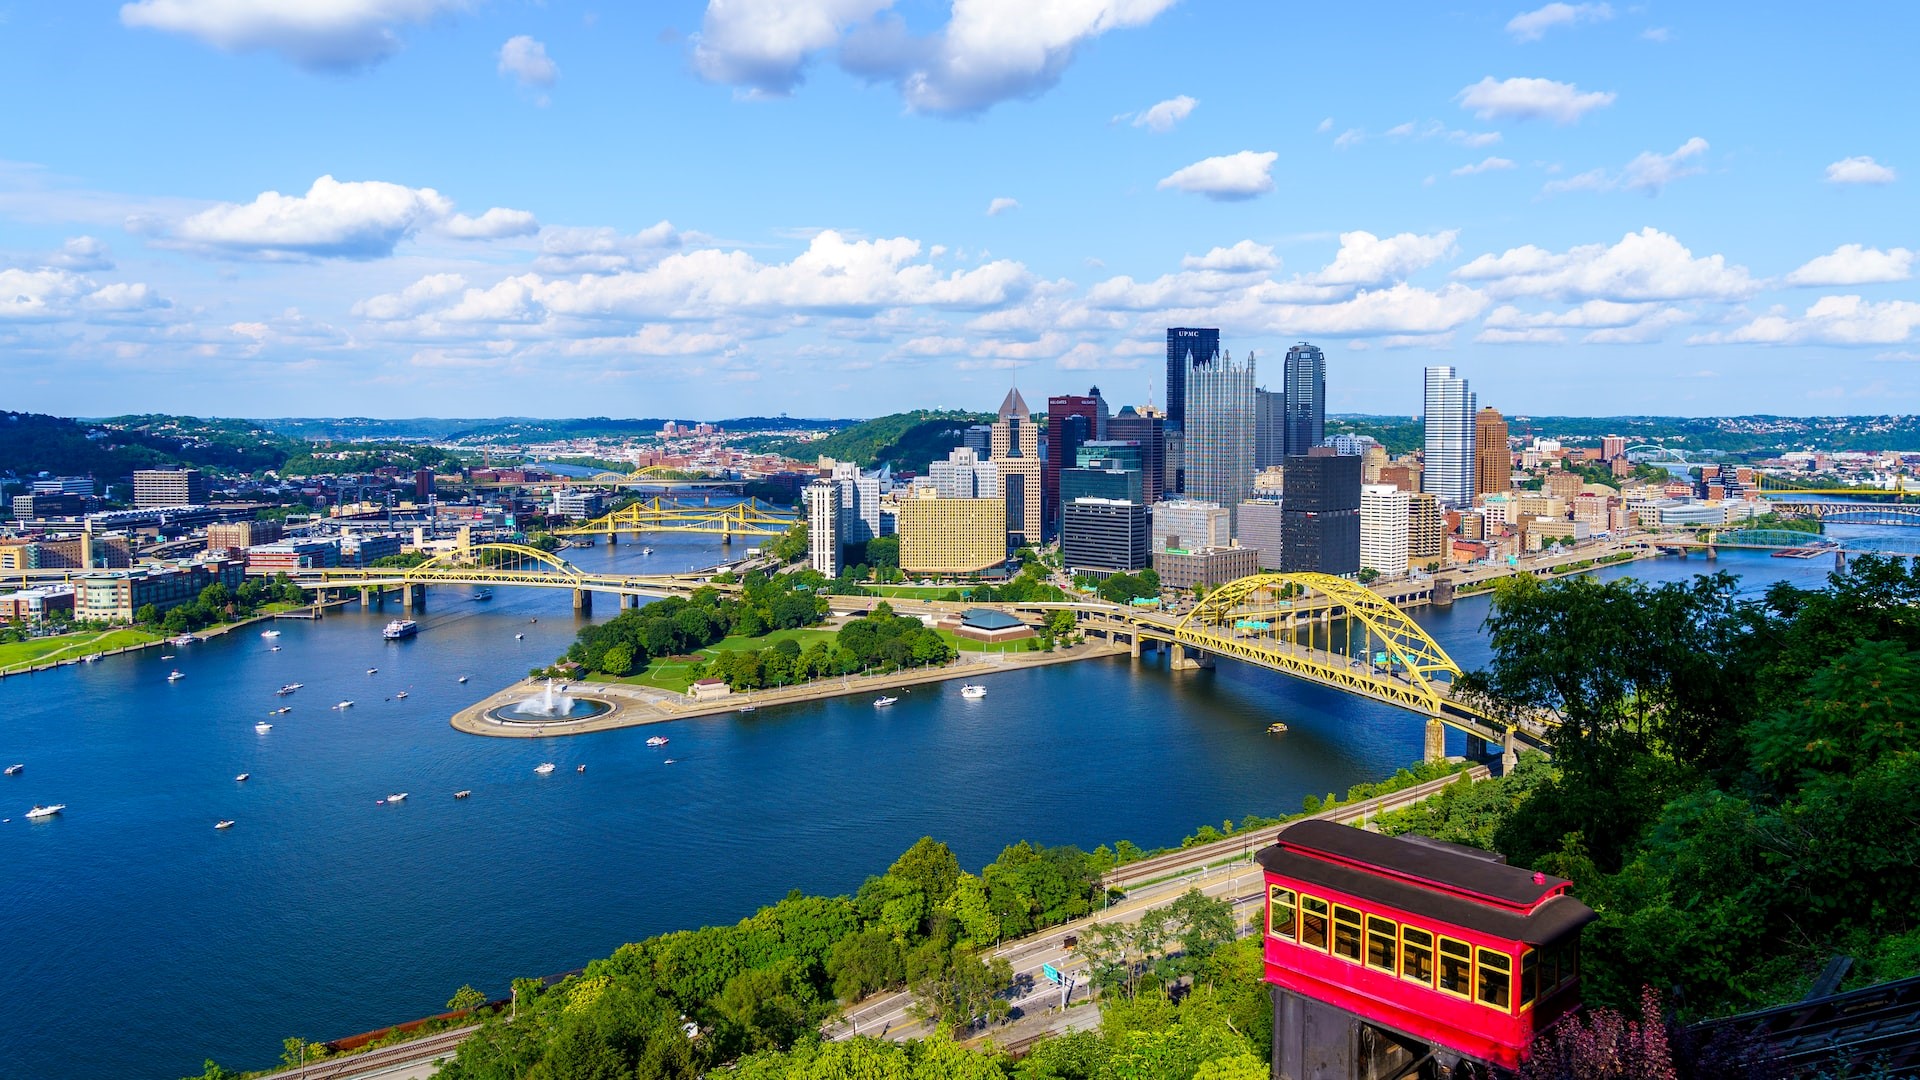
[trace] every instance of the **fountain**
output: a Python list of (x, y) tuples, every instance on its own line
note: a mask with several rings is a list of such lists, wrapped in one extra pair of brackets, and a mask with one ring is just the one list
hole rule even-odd
[(548, 678), (541, 691), (511, 704), (493, 709), (489, 714), (494, 720), (511, 723), (542, 723), (578, 720), (609, 712), (612, 706), (605, 702), (586, 698), (577, 698), (556, 690), (554, 678)]

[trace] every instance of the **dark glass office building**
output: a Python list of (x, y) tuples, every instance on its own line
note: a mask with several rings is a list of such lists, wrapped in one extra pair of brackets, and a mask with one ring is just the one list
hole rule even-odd
[(1284, 463), (1286, 485), (1283, 503), (1281, 569), (1286, 572), (1315, 572), (1342, 576), (1360, 572), (1360, 501), (1362, 481), (1362, 459), (1356, 456), (1338, 455), (1326, 449), (1322, 453), (1287, 457)]
[(1130, 406), (1126, 406), (1108, 421), (1109, 440), (1134, 442), (1140, 447), (1144, 502), (1149, 504), (1159, 501), (1163, 496), (1165, 485), (1165, 433), (1164, 420), (1159, 417), (1141, 415)]
[(1151, 538), (1150, 515), (1147, 507), (1135, 502), (1090, 498), (1067, 501), (1063, 506), (1062, 561), (1069, 572), (1105, 577), (1114, 573), (1139, 571), (1151, 565), (1150, 542)]
[(1318, 446), (1324, 437), (1326, 393), (1325, 388), (1325, 356), (1321, 349), (1303, 342), (1287, 350), (1284, 368), (1284, 456), (1305, 455), (1311, 447)]
[(1063, 506), (1081, 498), (1093, 498), (1144, 503), (1142, 474), (1139, 470), (1126, 468), (1115, 462), (1102, 461), (1090, 465), (1061, 470), (1061, 495)]
[(1171, 430), (1185, 430), (1187, 373), (1192, 367), (1210, 364), (1220, 353), (1220, 331), (1216, 328), (1167, 328), (1166, 425)]

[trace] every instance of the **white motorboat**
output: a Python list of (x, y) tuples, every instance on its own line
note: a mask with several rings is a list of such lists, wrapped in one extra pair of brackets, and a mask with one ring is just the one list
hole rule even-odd
[(250, 777), (250, 773), (246, 772), (243, 772), (235, 776), (235, 782), (246, 782)]
[(516, 640), (523, 640), (525, 635), (522, 633), (515, 633)]
[(232, 828), (236, 821), (229, 819), (224, 819), (217, 822), (214, 828), (217, 830), (226, 830)]
[(663, 759), (663, 764), (672, 764), (676, 763), (676, 759), (671, 758)]
[(264, 734), (271, 731), (273, 727), (272, 723), (264, 722), (257, 722), (254, 726), (255, 732)]
[(281, 637), (281, 631), (274, 629), (270, 629), (261, 632), (260, 637), (269, 639)]
[(756, 706), (749, 704), (744, 704), (737, 711), (740, 713), (751, 713), (756, 710)]
[(175, 654), (162, 654), (160, 659), (164, 661), (169, 661), (175, 658)]
[(194, 644), (198, 639), (188, 632), (168, 640), (176, 646), (182, 646)]
[(171, 671), (166, 680), (170, 682), (182, 680), (186, 676), (180, 671), (176, 669)]
[(970, 699), (977, 699), (984, 698), (987, 692), (987, 688), (981, 685), (973, 684), (967, 684), (962, 687), (960, 692), (963, 698)]
[(651, 547), (643, 547), (641, 552), (643, 556), (649, 556), (655, 552)]
[(483, 589), (472, 596), (473, 601), (486, 601), (492, 599), (492, 591)]
[(281, 646), (275, 645), (270, 647), (270, 652), (274, 652), (281, 651)]
[(296, 682), (286, 684), (275, 693), (279, 695), (285, 695), (293, 693), (304, 687), (304, 684)]
[(586, 765), (582, 764), (577, 766), (576, 773), (584, 773), (586, 770)]
[(398, 640), (415, 635), (419, 629), (418, 623), (414, 620), (398, 619), (389, 622), (383, 629), (382, 633), (384, 640)]
[(470, 797), (472, 793), (471, 789), (462, 789), (454, 793), (454, 798), (459, 799), (464, 799)]
[(343, 700), (332, 707), (336, 710), (343, 710), (352, 707), (355, 703), (351, 700)]
[(408, 796), (408, 792), (399, 792), (388, 795), (386, 799), (387, 803), (397, 803), (405, 800)]
[(534, 770), (537, 774), (544, 775), (552, 773), (555, 769), (555, 765), (551, 761), (537, 766)]
[(457, 682), (463, 684), (467, 682), (470, 676), (463, 675), (457, 678)]
[(9, 776), (19, 775), (24, 769), (24, 763), (16, 763), (5, 768), (4, 775)]
[(893, 705), (899, 700), (897, 697), (889, 696), (882, 696), (874, 701), (874, 707), (884, 707)]
[(646, 745), (650, 747), (655, 747), (667, 745), (670, 740), (664, 736), (654, 736), (646, 739)]
[(369, 676), (377, 674), (379, 669), (376, 667), (370, 667), (366, 672)]
[(49, 805), (35, 805), (25, 816), (30, 820), (42, 820), (56, 816), (66, 808), (66, 804), (53, 804)]
[(271, 711), (269, 715), (283, 715), (292, 711), (292, 706), (284, 706)]

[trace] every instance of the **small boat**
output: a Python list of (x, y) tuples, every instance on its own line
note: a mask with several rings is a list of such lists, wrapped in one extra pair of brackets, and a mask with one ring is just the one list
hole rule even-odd
[(273, 727), (272, 723), (264, 722), (257, 722), (254, 726), (255, 732), (264, 734), (271, 731)]
[(250, 773), (246, 772), (243, 772), (235, 776), (235, 782), (246, 782), (250, 777)]
[(649, 556), (654, 553), (653, 549), (650, 547), (643, 547), (641, 553), (644, 556)]
[(874, 707), (885, 707), (896, 703), (900, 699), (892, 696), (882, 696), (874, 701)]
[(756, 710), (756, 706), (749, 704), (741, 706), (737, 711), (740, 713), (751, 713)]
[(525, 635), (522, 633), (515, 633), (516, 640), (523, 640)]
[(97, 653), (84, 656), (82, 660), (86, 663), (93, 663), (101, 659), (103, 654)]
[(459, 799), (464, 799), (470, 797), (472, 793), (471, 789), (462, 789), (454, 793), (454, 798)]
[(261, 632), (260, 637), (269, 639), (281, 637), (281, 631), (274, 629), (270, 629)]
[(180, 635), (168, 640), (176, 646), (183, 646), (193, 644), (198, 640), (191, 633)]
[(645, 744), (650, 747), (655, 747), (667, 745), (670, 740), (664, 736), (654, 736), (647, 739)]
[(186, 677), (181, 671), (174, 669), (167, 677), (167, 681), (171, 682), (180, 680)]
[(169, 661), (175, 658), (175, 654), (162, 654), (160, 659), (164, 661)]
[(272, 715), (283, 715), (292, 711), (292, 706), (284, 706), (272, 711)]
[(457, 682), (463, 684), (467, 682), (470, 676), (463, 675), (458, 678)]
[(294, 683), (285, 684), (277, 693), (284, 694), (290, 694), (304, 687), (303, 683), (294, 682)]
[(676, 763), (676, 759), (671, 758), (663, 759), (663, 764), (667, 764), (670, 765)]
[(586, 766), (583, 764), (577, 766), (576, 773), (584, 773), (586, 770)]
[(366, 674), (370, 676), (376, 674), (380, 670), (376, 667), (371, 667), (367, 669)]
[(355, 703), (351, 700), (343, 700), (335, 705), (332, 709), (339, 710), (343, 710), (352, 707)]
[(415, 620), (398, 619), (389, 622), (383, 629), (382, 634), (383, 638), (390, 641), (403, 639), (414, 635), (418, 632), (419, 626)]
[(1288, 731), (1288, 726), (1282, 722), (1274, 722), (1266, 728), (1267, 733), (1272, 734), (1284, 733)]
[(214, 828), (217, 830), (226, 830), (232, 828), (236, 821), (229, 819), (225, 819), (217, 822)]
[(4, 775), (9, 776), (19, 775), (24, 769), (24, 763), (16, 763), (5, 768)]
[(482, 590), (476, 593), (471, 597), (475, 601), (484, 601), (492, 599), (493, 593), (489, 590)]
[(56, 816), (66, 808), (66, 804), (54, 804), (50, 805), (35, 805), (25, 816), (30, 820), (42, 820)]
[(397, 792), (386, 797), (386, 802), (391, 803), (397, 803), (405, 800), (408, 796), (408, 792)]
[(537, 623), (538, 621), (537, 617), (530, 617), (529, 622), (532, 623)]
[(275, 645), (270, 647), (270, 652), (274, 652), (281, 651), (281, 646)]
[(987, 688), (981, 685), (973, 684), (963, 685), (960, 692), (963, 698), (970, 699), (977, 699), (984, 698), (987, 692)]
[(534, 770), (537, 774), (544, 775), (552, 773), (555, 769), (554, 763), (548, 762), (537, 766)]
[(396, 700), (401, 700), (405, 699), (409, 696), (407, 691), (399, 691), (394, 696)]

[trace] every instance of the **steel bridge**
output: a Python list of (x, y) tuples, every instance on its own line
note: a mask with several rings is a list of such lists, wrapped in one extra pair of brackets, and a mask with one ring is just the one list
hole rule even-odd
[(605, 536), (610, 544), (617, 542), (618, 534), (624, 532), (671, 532), (717, 534), (728, 544), (734, 536), (775, 537), (783, 535), (800, 520), (796, 513), (755, 500), (719, 506), (689, 504), (681, 500), (656, 496), (650, 499), (641, 500), (597, 518), (554, 531), (559, 536)]
[(1773, 512), (1787, 517), (1810, 518), (1833, 524), (1883, 525), (1890, 526), (1920, 526), (1920, 505), (1897, 503), (1872, 503), (1813, 500), (1802, 502), (1772, 499), (1771, 503)]
[(1316, 573), (1258, 574), (1223, 585), (1182, 616), (1156, 611), (1087, 611), (1082, 615), (1084, 629), (1109, 637), (1128, 636), (1137, 656), (1142, 638), (1167, 642), (1176, 647), (1175, 666), (1192, 666), (1194, 655), (1225, 656), (1420, 714), (1428, 719), (1427, 754), (1431, 760), (1444, 753), (1443, 727), (1452, 727), (1476, 739), (1512, 748), (1545, 746), (1548, 733), (1546, 718), (1506, 718), (1454, 691), (1454, 681), (1463, 673), (1455, 661), (1406, 613), (1366, 587), (1344, 578)]
[(485, 544), (448, 552), (415, 566), (356, 568), (333, 567), (258, 571), (259, 576), (273, 576), (284, 572), (294, 584), (306, 589), (335, 592), (359, 590), (363, 604), (388, 589), (401, 588), (405, 605), (410, 608), (424, 601), (424, 588), (430, 585), (514, 586), (573, 590), (575, 608), (591, 611), (592, 592), (616, 593), (624, 607), (630, 596), (636, 605), (642, 597), (685, 596), (701, 588), (735, 588), (702, 581), (699, 574), (639, 575), (588, 572), (551, 553), (516, 544)]
[(1814, 496), (1844, 496), (1858, 498), (1890, 497), (1901, 499), (1911, 496), (1920, 498), (1920, 481), (1903, 473), (1896, 476), (1893, 487), (1843, 486), (1831, 481), (1814, 481), (1806, 482), (1783, 478), (1776, 475), (1763, 473), (1758, 476), (1758, 488), (1762, 493), (1770, 496), (1776, 494)]

